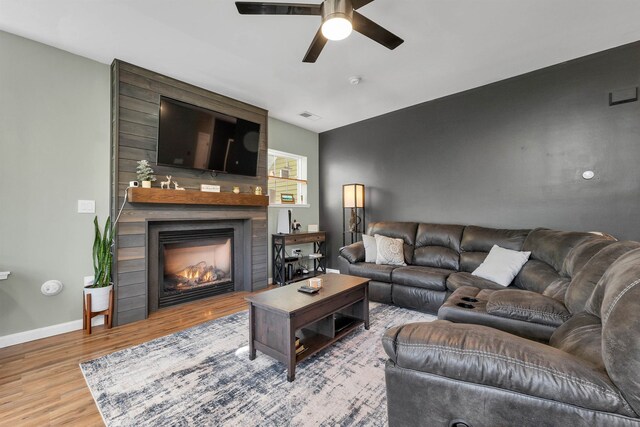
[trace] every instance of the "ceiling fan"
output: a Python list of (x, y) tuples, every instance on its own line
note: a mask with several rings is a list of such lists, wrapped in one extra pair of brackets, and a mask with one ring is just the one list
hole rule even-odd
[(314, 63), (317, 59), (328, 40), (341, 40), (349, 36), (353, 30), (358, 32), (392, 50), (404, 42), (402, 39), (355, 11), (374, 0), (324, 0), (320, 5), (292, 3), (255, 2), (245, 2), (239, 1), (235, 3), (240, 14), (257, 15), (316, 15), (322, 17), (322, 25), (318, 30), (302, 62)]

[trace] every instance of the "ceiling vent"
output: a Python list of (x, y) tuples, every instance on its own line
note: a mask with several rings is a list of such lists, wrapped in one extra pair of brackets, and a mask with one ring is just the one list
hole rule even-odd
[(317, 115), (307, 111), (303, 111), (305, 112), (300, 113), (299, 116), (314, 121), (320, 120), (321, 118), (321, 117)]

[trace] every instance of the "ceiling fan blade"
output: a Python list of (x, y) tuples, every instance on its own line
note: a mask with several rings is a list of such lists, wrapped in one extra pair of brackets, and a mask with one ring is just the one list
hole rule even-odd
[(294, 3), (281, 3), (259, 2), (235, 2), (237, 9), (240, 14), (260, 15), (322, 15), (321, 5)]
[(352, 0), (352, 5), (354, 10), (356, 10), (370, 3), (375, 0)]
[(353, 11), (353, 20), (352, 18), (353, 29), (358, 32), (375, 41), (392, 50), (394, 49), (405, 41), (384, 28), (355, 11)]
[(320, 28), (317, 32), (302, 62), (311, 63), (315, 63), (322, 50), (328, 41), (323, 35)]

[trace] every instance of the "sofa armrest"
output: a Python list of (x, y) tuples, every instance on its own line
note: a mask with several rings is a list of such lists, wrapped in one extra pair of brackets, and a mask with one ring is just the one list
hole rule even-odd
[(339, 249), (339, 254), (348, 261), (348, 262), (352, 264), (357, 262), (361, 262), (365, 261), (365, 253), (364, 244), (361, 240), (350, 245), (346, 246)]
[(497, 316), (552, 326), (559, 326), (570, 318), (571, 314), (561, 302), (551, 297), (542, 295), (535, 292), (516, 289), (506, 289), (494, 292), (489, 296), (486, 307), (487, 313)]
[(433, 322), (408, 324), (389, 329), (382, 339), (385, 350), (393, 362), (401, 368), (418, 371), (452, 379), (511, 391), (600, 411), (619, 413), (628, 416), (635, 416), (634, 412), (608, 377), (606, 373), (563, 351), (498, 330), (480, 325), (459, 324), (438, 320)]

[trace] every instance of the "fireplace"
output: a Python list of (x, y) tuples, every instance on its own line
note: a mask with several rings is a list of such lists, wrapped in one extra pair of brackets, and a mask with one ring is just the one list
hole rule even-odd
[(173, 305), (230, 292), (251, 289), (251, 223), (247, 220), (220, 220), (194, 221), (190, 220), (148, 221), (148, 234), (149, 238), (147, 250), (148, 264), (148, 308), (150, 312)]
[(158, 304), (159, 308), (209, 296), (230, 292), (234, 291), (233, 272), (233, 229), (215, 229), (211, 230), (177, 231), (159, 232), (159, 262), (162, 273), (159, 277), (158, 292)]

